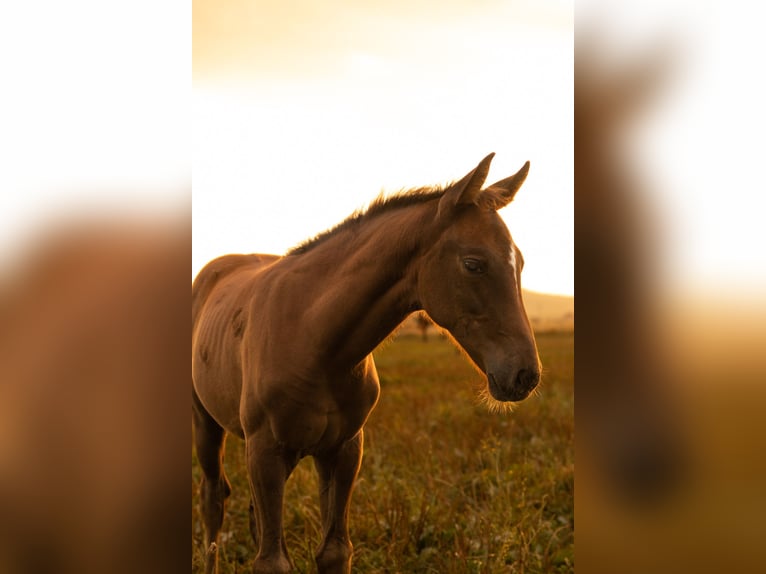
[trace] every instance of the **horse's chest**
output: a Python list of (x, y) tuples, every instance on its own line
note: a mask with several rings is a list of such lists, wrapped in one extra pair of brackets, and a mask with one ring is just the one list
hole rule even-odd
[(307, 391), (299, 400), (291, 401), (281, 398), (283, 409), (272, 409), (269, 418), (272, 433), (277, 442), (293, 450), (308, 454), (332, 449), (356, 435), (363, 426), (376, 402), (379, 392), (378, 380), (364, 380), (342, 392), (327, 389)]
[(344, 435), (344, 440), (353, 436), (362, 428), (377, 401), (379, 393), (379, 385), (376, 381), (367, 383), (355, 392), (336, 397), (334, 402), (335, 408), (332, 412), (328, 413), (328, 424), (339, 429), (339, 434)]

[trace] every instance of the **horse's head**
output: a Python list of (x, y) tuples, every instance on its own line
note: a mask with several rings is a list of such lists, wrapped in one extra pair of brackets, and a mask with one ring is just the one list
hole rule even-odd
[(489, 394), (498, 401), (522, 401), (537, 385), (540, 378), (540, 363), (532, 330), (523, 305), (520, 281), (524, 260), (497, 210), (509, 204), (527, 176), (529, 161), (514, 175), (483, 189), (493, 153), (464, 178), (447, 189), (439, 202), (437, 216), (438, 237), (423, 257), (418, 278), (418, 287), (421, 305), (435, 322), (449, 331), (487, 378)]

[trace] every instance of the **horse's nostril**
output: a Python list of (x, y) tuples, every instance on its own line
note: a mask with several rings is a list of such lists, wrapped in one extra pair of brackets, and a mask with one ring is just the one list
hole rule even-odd
[(524, 390), (531, 390), (535, 388), (539, 382), (540, 374), (538, 370), (534, 369), (522, 369), (518, 372), (517, 379), (517, 385)]

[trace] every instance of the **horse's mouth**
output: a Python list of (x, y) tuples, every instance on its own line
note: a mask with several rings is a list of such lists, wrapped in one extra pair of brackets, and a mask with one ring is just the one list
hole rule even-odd
[(500, 385), (493, 373), (488, 373), (488, 387), (490, 395), (495, 399), (502, 402), (519, 402), (527, 398), (537, 385), (535, 384), (530, 386), (526, 385), (512, 384), (509, 389)]

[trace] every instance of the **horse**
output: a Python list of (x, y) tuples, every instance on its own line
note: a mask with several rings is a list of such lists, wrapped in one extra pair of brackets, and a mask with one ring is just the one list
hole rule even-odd
[(489, 399), (503, 404), (525, 400), (539, 383), (541, 367), (536, 344), (523, 304), (520, 280), (524, 259), (497, 211), (510, 203), (528, 174), (529, 161), (516, 174), (483, 188), (494, 152), (458, 181), (446, 186), (419, 188), (375, 200), (366, 210), (358, 211), (336, 227), (288, 251), (286, 255), (234, 254), (213, 259), (198, 274), (192, 285), (192, 360), (194, 441), (201, 470), (200, 503), (207, 547), (205, 572), (217, 572), (218, 537), (231, 488), (223, 468), (224, 441), (228, 432), (244, 440), (251, 496), (250, 528), (257, 550), (252, 572), (284, 573), (292, 570), (282, 527), (284, 484), (301, 457), (312, 456), (318, 476), (323, 538), (314, 556), (319, 574), (350, 573), (353, 549), (348, 530), (350, 496), (362, 461), (364, 424), (379, 398), (380, 384), (371, 352), (412, 313), (423, 310), (458, 343), (485, 377)]

